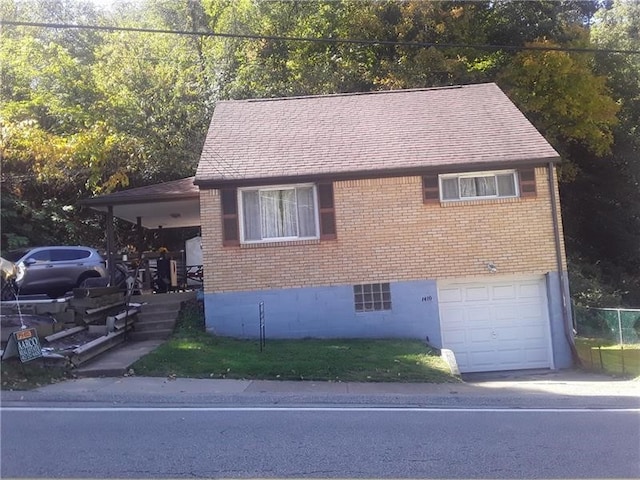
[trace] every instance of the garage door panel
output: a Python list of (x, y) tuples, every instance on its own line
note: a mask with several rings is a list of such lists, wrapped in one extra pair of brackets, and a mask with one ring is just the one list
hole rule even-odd
[(472, 328), (468, 330), (469, 335), (468, 336), (468, 341), (471, 343), (476, 343), (476, 344), (480, 343), (485, 344), (492, 341), (492, 333), (490, 329), (482, 328), (484, 329)]
[(541, 368), (548, 367), (547, 349), (534, 349), (530, 350), (525, 350), (526, 360), (527, 358), (527, 363), (533, 365), (528, 368)]
[(500, 368), (509, 369), (503, 367), (511, 367), (516, 368), (522, 361), (522, 350), (520, 349), (511, 348), (511, 349), (500, 350), (498, 353), (498, 365), (505, 366)]
[(445, 323), (449, 326), (448, 330), (454, 331), (459, 330), (465, 331), (467, 323), (465, 310), (462, 308), (449, 308), (442, 310), (440, 314), (441, 318), (441, 322)]
[(494, 349), (488, 349), (490, 350), (475, 351), (468, 355), (468, 358), (470, 363), (468, 368), (474, 368), (474, 372), (477, 369), (482, 369), (476, 371), (484, 371), (493, 370), (497, 364), (496, 353)]
[(467, 344), (467, 330), (450, 330), (443, 334), (443, 343), (445, 343), (453, 348), (453, 346), (459, 346)]
[(514, 343), (516, 342), (520, 342), (522, 338), (522, 329), (518, 327), (502, 327), (498, 329), (497, 328), (495, 337), (496, 341), (502, 342), (507, 341)]
[(540, 318), (544, 313), (539, 303), (528, 303), (519, 302), (517, 308), (518, 316), (522, 318), (526, 318), (531, 319)]
[(465, 288), (465, 293), (464, 298), (467, 302), (472, 301), (489, 301), (490, 297), (490, 292), (488, 287), (484, 286), (477, 287), (471, 287)]
[(461, 372), (485, 371), (532, 368), (546, 368), (551, 367), (547, 300), (543, 277), (537, 277), (532, 279), (493, 279), (482, 282), (459, 283), (439, 286), (439, 299), (445, 298), (446, 302), (440, 304), (441, 327), (443, 346), (454, 351)]
[(493, 318), (494, 318), (500, 321), (508, 321), (514, 323), (518, 323), (520, 316), (514, 310), (511, 305), (498, 305), (493, 308)]
[(474, 325), (478, 326), (478, 325), (486, 327), (490, 326), (492, 323), (492, 313), (490, 308), (486, 307), (471, 307), (466, 309), (466, 321)]
[(536, 298), (540, 299), (543, 295), (541, 288), (539, 283), (523, 283), (519, 285), (518, 292), (518, 298)]
[(463, 296), (462, 289), (454, 287), (455, 288), (444, 288), (438, 291), (438, 301), (440, 304), (453, 303), (458, 303), (463, 301)]
[(516, 292), (516, 287), (513, 285), (497, 285), (492, 288), (492, 300), (512, 300), (517, 297)]

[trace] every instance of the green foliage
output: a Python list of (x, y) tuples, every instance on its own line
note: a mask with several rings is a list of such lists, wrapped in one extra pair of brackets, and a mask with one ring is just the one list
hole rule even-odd
[(583, 259), (573, 256), (569, 256), (569, 281), (572, 293), (572, 297), (576, 305), (582, 307), (614, 307), (621, 306), (623, 295), (628, 292), (617, 290), (611, 286), (614, 282), (603, 273), (603, 269), (601, 265), (587, 262)]
[(204, 311), (204, 306), (202, 301), (193, 300), (182, 304), (176, 324), (175, 329), (175, 335), (181, 337), (198, 336), (205, 332)]
[[(529, 117), (556, 148), (567, 153), (567, 149), (564, 145), (575, 143), (583, 144), (587, 149), (598, 155), (603, 155), (610, 152), (613, 141), (612, 127), (617, 123), (618, 105), (610, 95), (606, 83), (606, 77), (594, 75), (586, 54), (575, 54), (559, 51), (535, 51), (529, 50), (518, 53), (508, 67), (500, 73), (499, 82), (519, 108)], [(560, 47), (556, 44), (546, 41), (527, 44), (533, 47)]]
[[(104, 243), (103, 219), (76, 207), (79, 198), (184, 177), (194, 173), (212, 110), (219, 99), (322, 94), (498, 81), (520, 108), (563, 156), (561, 192), (568, 252), (580, 261), (572, 264), (576, 299), (587, 304), (618, 301), (640, 305), (640, 55), (592, 55), (555, 51), (515, 51), (509, 48), (485, 49), (473, 45), (591, 46), (640, 49), (640, 1), (476, 1), (244, 0), (176, 0), (121, 2), (109, 11), (83, 0), (5, 0), (0, 5), (2, 19), (42, 22), (60, 22), (307, 38), (346, 38), (385, 42), (426, 42), (441, 45), (429, 48), (401, 45), (262, 40), (86, 30), (4, 26), (0, 32), (0, 160), (2, 164), (2, 249), (37, 243)], [(132, 237), (132, 226), (119, 222), (115, 237), (128, 244)]]

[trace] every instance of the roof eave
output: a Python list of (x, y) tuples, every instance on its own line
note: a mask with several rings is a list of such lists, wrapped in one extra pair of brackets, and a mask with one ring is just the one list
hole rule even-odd
[(83, 199), (78, 202), (81, 205), (91, 207), (97, 207), (102, 206), (131, 204), (132, 202), (139, 203), (150, 203), (181, 200), (199, 199), (199, 192), (191, 193), (179, 193), (156, 195), (145, 195), (144, 198), (133, 196), (111, 198), (107, 195)]
[(515, 168), (537, 167), (551, 163), (556, 164), (562, 159), (558, 156), (528, 159), (519, 161), (474, 162), (462, 164), (445, 164), (433, 166), (408, 167), (389, 169), (362, 170), (343, 172), (325, 172), (321, 173), (247, 178), (231, 178), (199, 179), (197, 175), (193, 183), (202, 189), (216, 189), (228, 187), (240, 187), (266, 185), (312, 182), (350, 180), (407, 176), (414, 176), (432, 174), (441, 174), (461, 172), (491, 170)]

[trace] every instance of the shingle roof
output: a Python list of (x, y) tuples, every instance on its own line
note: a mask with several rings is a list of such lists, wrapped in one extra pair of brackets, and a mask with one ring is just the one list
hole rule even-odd
[(194, 176), (189, 177), (177, 180), (119, 191), (82, 200), (82, 204), (90, 206), (96, 206), (121, 204), (134, 202), (139, 203), (154, 203), (158, 201), (169, 200), (173, 200), (177, 198), (199, 198), (199, 189), (194, 183)]
[(194, 183), (194, 176), (158, 184), (129, 189), (82, 200), (80, 204), (87, 206), (95, 210), (107, 212), (112, 206), (114, 216), (136, 225), (139, 220), (144, 228), (155, 229), (159, 227), (170, 228), (200, 226), (199, 197), (199, 188)]
[(237, 101), (220, 101), (216, 106), (195, 177), (196, 184), (207, 186), (249, 180), (370, 173), (423, 169), (455, 170), (464, 167), (480, 168), (502, 164), (515, 166), (526, 163), (558, 161), (558, 154), (500, 89), (495, 83), (427, 89)]

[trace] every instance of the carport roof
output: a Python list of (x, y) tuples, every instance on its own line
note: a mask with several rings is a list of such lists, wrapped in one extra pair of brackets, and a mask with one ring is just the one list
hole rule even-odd
[(136, 224), (139, 217), (143, 227), (149, 229), (200, 226), (199, 197), (199, 189), (194, 183), (194, 176), (158, 184), (124, 190), (83, 200), (79, 203), (98, 211), (107, 212), (109, 207), (113, 207), (113, 215), (131, 223)]

